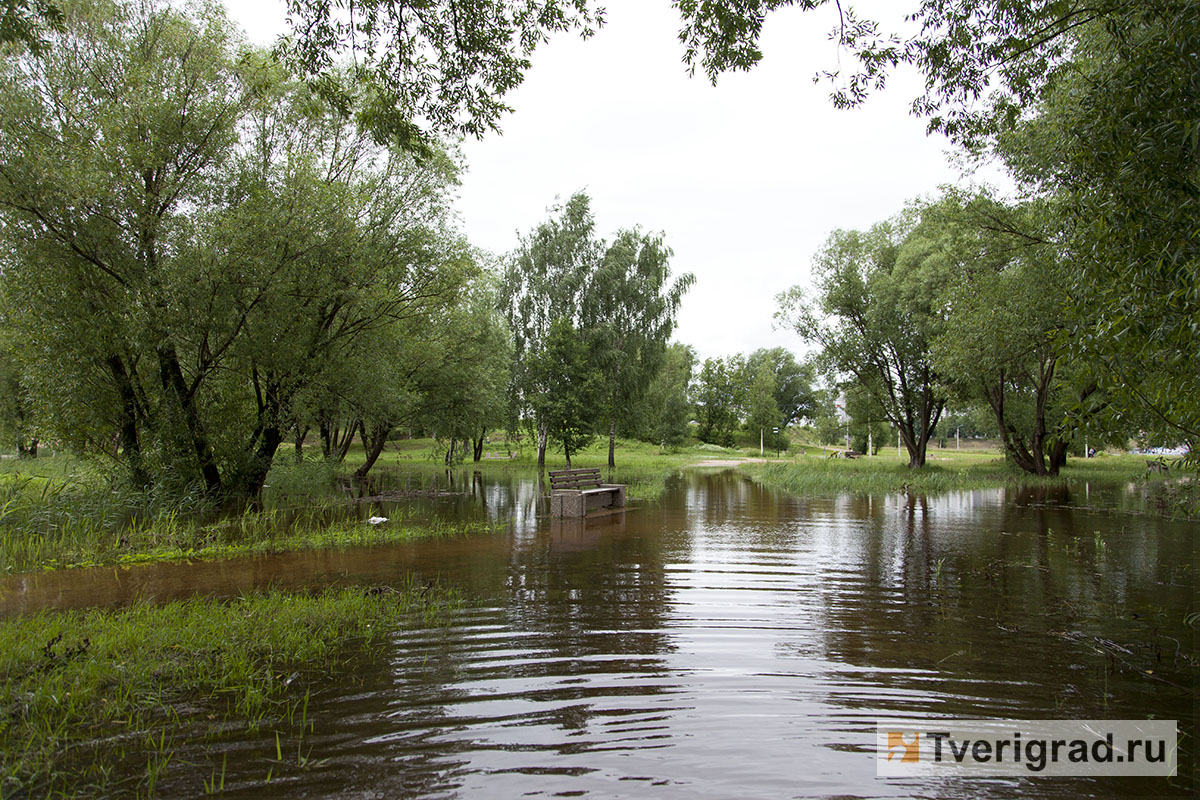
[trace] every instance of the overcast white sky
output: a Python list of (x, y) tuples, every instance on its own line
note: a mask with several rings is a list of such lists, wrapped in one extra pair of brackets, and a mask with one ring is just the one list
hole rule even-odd
[[(776, 295), (795, 284), (807, 284), (812, 256), (834, 228), (864, 228), (899, 211), (908, 198), (934, 193), (941, 184), (959, 182), (959, 172), (947, 161), (948, 142), (940, 136), (926, 137), (924, 122), (908, 115), (908, 104), (921, 87), (914, 73), (894, 75), (887, 90), (857, 110), (837, 111), (828, 100), (830, 85), (811, 81), (816, 71), (837, 67), (840, 52), (826, 35), (837, 19), (833, 9), (804, 13), (789, 8), (768, 17), (762, 41), (764, 59), (752, 72), (726, 75), (715, 88), (701, 77), (687, 78), (676, 36), (680, 23), (668, 0), (606, 0), (607, 24), (590, 41), (562, 35), (537, 51), (524, 84), (506, 99), (515, 110), (502, 121), (503, 133), (464, 143), (467, 166), (458, 206), (466, 233), (474, 244), (500, 254), (515, 248), (517, 237), (545, 219), (547, 206), (581, 188), (589, 191), (601, 236), (635, 225), (663, 233), (673, 252), (673, 272), (693, 272), (698, 279), (683, 304), (676, 340), (694, 345), (702, 358), (779, 345), (804, 353), (805, 345), (794, 332), (771, 329)], [(225, 3), (255, 42), (268, 43), (286, 26), (280, 1)], [(894, 1), (855, 2), (860, 11), (895, 18)]]

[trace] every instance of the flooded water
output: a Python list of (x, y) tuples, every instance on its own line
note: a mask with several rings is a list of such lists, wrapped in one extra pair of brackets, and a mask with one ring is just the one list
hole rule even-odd
[[(398, 582), (410, 573), (458, 586), (480, 600), (435, 628), (404, 629), (329, 685), (314, 686), (308, 712), (312, 733), (282, 739), (292, 765), (277, 765), (275, 732), (241, 733), (183, 748), (162, 789), (166, 796), (197, 796), (224, 760), (229, 796), (382, 798), (637, 797), (641, 798), (1054, 797), (1194, 796), (1193, 746), (1197, 713), (1197, 639), (1183, 618), (1197, 608), (1196, 567), (1200, 526), (1127, 513), (1118, 500), (1089, 491), (989, 490), (927, 498), (916, 496), (799, 500), (759, 488), (734, 473), (689, 471), (672, 480), (662, 501), (583, 522), (546, 520), (535, 483), (522, 479), (457, 478), (456, 495), (371, 507), (376, 511), (511, 521), (507, 530), (495, 534), (368, 549), (295, 554), (233, 561), (18, 576), (0, 582), (0, 614), (203, 594), (231, 595), (264, 587)], [(875, 778), (875, 721), (926, 716), (1031, 719), (1177, 719), (1183, 743), (1178, 778), (903, 780)]]

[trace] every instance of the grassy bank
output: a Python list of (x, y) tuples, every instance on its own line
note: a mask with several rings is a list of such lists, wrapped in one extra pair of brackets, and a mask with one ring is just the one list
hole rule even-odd
[[(198, 492), (132, 492), (85, 463), (66, 455), (0, 462), (0, 574), (46, 569), (169, 560), (267, 554), (284, 551), (372, 545), (491, 531), (486, 523), (394, 518), (379, 526), (364, 521), (366, 506), (359, 507), (336, 487), (364, 460), (361, 447), (354, 447), (340, 466), (310, 459), (296, 465), (291, 451), (283, 450), (266, 482), (262, 510), (220, 512)], [(626, 484), (631, 500), (653, 499), (662, 493), (667, 477), (683, 465), (699, 460), (737, 452), (705, 445), (664, 453), (656, 445), (620, 440), (617, 470), (607, 470), (607, 442), (599, 440), (574, 458), (573, 467), (600, 467), (606, 479)], [(428, 439), (393, 442), (378, 463), (381, 492), (397, 489), (385, 473), (392, 469), (416, 479), (405, 486), (415, 491), (444, 489), (446, 469), (438, 443)], [(528, 475), (536, 469), (536, 452), (527, 446), (510, 451), (500, 442), (488, 449), (489, 459), (452, 466), (454, 471), (480, 472), (489, 477)], [(561, 454), (550, 452), (547, 461), (548, 470), (566, 467)]]
[(953, 454), (949, 450), (915, 471), (894, 455), (849, 460), (809, 456), (782, 463), (748, 464), (741, 467), (755, 482), (802, 496), (834, 495), (844, 493), (861, 495), (900, 492), (931, 493), (1011, 486), (1057, 486), (1067, 482), (1091, 482), (1101, 485), (1120, 485), (1130, 481), (1146, 479), (1145, 457), (1136, 456), (1106, 456), (1090, 459), (1071, 459), (1058, 477), (1040, 477), (1023, 472), (993, 453), (977, 452)]
[[(746, 455), (743, 451), (704, 444), (697, 444), (664, 450), (657, 445), (634, 440), (618, 439), (615, 455), (616, 467), (611, 472), (608, 468), (608, 440), (598, 437), (590, 446), (573, 455), (571, 467), (576, 468), (600, 468), (604, 480), (625, 484), (630, 500), (655, 500), (664, 492), (666, 479), (680, 468), (702, 460), (716, 458), (740, 458)], [(414, 474), (440, 475), (448, 468), (443, 462), (444, 446), (430, 439), (392, 441), (377, 463), (381, 472), (392, 469)], [(537, 470), (536, 449), (527, 441), (509, 446), (502, 439), (487, 445), (483, 460), (476, 462), (469, 460), (454, 466), (455, 470), (477, 471), (486, 476), (497, 477), (519, 473), (530, 474)], [(566, 469), (563, 453), (550, 449), (546, 455), (546, 470)], [(362, 451), (355, 446), (351, 448), (346, 458), (347, 472), (363, 461)]]
[(410, 586), (400, 589), (346, 589), (309, 596), (278, 592), (226, 602), (200, 599), (155, 606), (144, 604), (113, 612), (97, 611), (35, 614), (0, 623), (0, 797), (118, 794), (149, 796), (171, 765), (173, 748), (186, 736), (193, 741), (248, 727), (276, 729), (285, 737), (303, 736), (307, 683), (332, 675), (400, 625), (413, 620), (426, 624), (460, 601), (444, 590)]
[(334, 492), (336, 472), (319, 463), (286, 468), (278, 484), (280, 505), (269, 505), (264, 510), (220, 511), (197, 495), (166, 496), (124, 491), (66, 457), (8, 463), (0, 474), (0, 574), (95, 565), (268, 554), (295, 550), (355, 547), (487, 532), (492, 528), (481, 522), (449, 522), (437, 519), (399, 519), (393, 514), (385, 524), (371, 525), (365, 520), (370, 509)]
[[(85, 523), (21, 536), (7, 535), (0, 540), (0, 573), (23, 572), (38, 569), (64, 569), (112, 564), (123, 565), (179, 560), (261, 555), (301, 550), (349, 548), (491, 532), (494, 528), (484, 523), (434, 520), (411, 522), (391, 518), (385, 524), (373, 525), (355, 518), (305, 524), (296, 520), (297, 514), (273, 510), (262, 512), (248, 511), (208, 524), (185, 520), (171, 513), (148, 521), (136, 521), (117, 530), (100, 529)], [(298, 516), (313, 516), (308, 512)]]

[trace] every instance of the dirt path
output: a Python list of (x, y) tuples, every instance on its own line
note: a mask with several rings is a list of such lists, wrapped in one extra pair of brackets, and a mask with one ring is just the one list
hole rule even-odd
[(732, 467), (748, 463), (786, 463), (786, 459), (768, 459), (756, 457), (747, 457), (739, 459), (712, 459), (696, 462), (686, 465), (689, 467)]

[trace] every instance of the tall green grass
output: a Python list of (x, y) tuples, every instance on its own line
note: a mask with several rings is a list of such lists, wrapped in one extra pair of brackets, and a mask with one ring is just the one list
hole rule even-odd
[(337, 467), (323, 462), (284, 463), (272, 470), (261, 508), (218, 509), (198, 490), (133, 492), (81, 466), (52, 465), (48, 459), (39, 464), (24, 461), (18, 466), (43, 472), (35, 475), (15, 469), (0, 472), (0, 574), (45, 569), (190, 558), (204, 558), (271, 553), (291, 550), (360, 546), (491, 531), (491, 526), (481, 522), (456, 523), (438, 519), (404, 520), (394, 516), (385, 525), (370, 525), (360, 519), (355, 502), (336, 492)]
[[(680, 468), (705, 459), (739, 457), (744, 454), (740, 450), (704, 444), (691, 444), (685, 447), (663, 449), (657, 445), (636, 440), (617, 439), (615, 455), (616, 468), (610, 472), (607, 465), (608, 453), (608, 438), (598, 437), (587, 447), (573, 455), (571, 467), (576, 468), (600, 468), (603, 480), (627, 484), (627, 497), (645, 500), (658, 498), (664, 490), (666, 479)], [(448, 468), (443, 462), (444, 445), (431, 439), (393, 441), (378, 462), (383, 468), (397, 468), (415, 475), (438, 475)], [(478, 471), (485, 475), (500, 476), (516, 473), (530, 473), (536, 470), (536, 449), (527, 440), (511, 446), (512, 458), (485, 458), (479, 462), (467, 461), (454, 465), (453, 469)], [(565, 455), (551, 447), (546, 453), (546, 470), (566, 469)], [(347, 457), (347, 464), (361, 463), (360, 456), (353, 447)], [(486, 451), (506, 455), (506, 445), (497, 443)]]
[(813, 456), (800, 458), (784, 463), (748, 464), (740, 467), (756, 482), (794, 494), (805, 496), (825, 496), (843, 493), (862, 495), (902, 492), (933, 494), (949, 491), (1012, 486), (1053, 486), (1075, 481), (1092, 481), (1103, 484), (1116, 484), (1145, 478), (1144, 460), (1134, 456), (1126, 456), (1071, 460), (1058, 477), (1042, 477), (1025, 473), (1000, 458), (983, 454), (944, 457), (946, 463), (929, 463), (921, 469), (911, 469), (897, 458), (832, 459)]
[(5, 530), (0, 539), (0, 572), (20, 572), (35, 569), (58, 569), (109, 564), (128, 564), (196, 558), (201, 559), (268, 554), (300, 550), (356, 547), (493, 532), (495, 526), (483, 521), (407, 520), (394, 516), (383, 525), (372, 525), (350, 514), (346, 504), (319, 500), (300, 510), (270, 509), (260, 511), (248, 510), (207, 522), (171, 512), (147, 520), (137, 519), (115, 530), (87, 520), (50, 532)]
[(38, 459), (20, 464), (30, 472), (9, 468), (0, 473), (0, 573), (20, 571), (41, 566), (99, 560), (120, 552), (127, 529), (143, 526), (150, 520), (163, 521), (170, 525), (182, 517), (201, 514), (213, 507), (198, 488), (169, 492), (161, 490), (133, 491), (79, 465), (52, 464), (50, 459)]
[[(449, 590), (409, 584), (397, 588), (341, 589), (310, 596), (277, 592), (225, 602), (197, 599), (162, 605), (139, 604), (122, 610), (39, 613), (0, 623), (0, 797), (120, 794), (152, 795), (155, 784), (171, 766), (171, 752), (184, 735), (212, 736), (228, 730), (267, 726), (295, 734), (295, 720), (310, 682), (337, 674), (344, 664), (406, 622), (434, 623), (463, 601)], [(119, 785), (112, 766), (146, 765), (136, 785)]]

